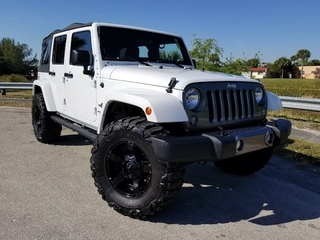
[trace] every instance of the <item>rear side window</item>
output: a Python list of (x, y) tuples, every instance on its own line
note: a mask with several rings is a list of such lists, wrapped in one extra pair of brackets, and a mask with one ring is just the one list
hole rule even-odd
[(64, 64), (65, 49), (66, 43), (66, 35), (62, 35), (62, 36), (55, 37), (54, 40), (53, 52), (52, 63), (55, 64)]
[(49, 40), (43, 43), (42, 50), (41, 58), (40, 63), (42, 65), (49, 64), (50, 55), (51, 45), (52, 40), (50, 38)]

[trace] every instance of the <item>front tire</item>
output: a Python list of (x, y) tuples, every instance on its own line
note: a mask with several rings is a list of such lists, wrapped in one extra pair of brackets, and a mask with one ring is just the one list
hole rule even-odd
[(109, 124), (105, 128), (99, 135), (95, 141), (92, 150), (91, 165), (92, 175), (96, 186), (103, 199), (112, 207), (121, 214), (135, 218), (143, 218), (153, 214), (161, 210), (168, 205), (181, 189), (183, 182), (183, 176), (185, 172), (183, 165), (176, 163), (171, 163), (160, 161), (154, 154), (150, 137), (160, 134), (165, 134), (164, 129), (156, 124), (148, 122), (144, 117), (128, 117)]
[(44, 143), (49, 143), (54, 142), (58, 140), (61, 134), (62, 126), (51, 119), (51, 113), (47, 111), (47, 110), (44, 99), (42, 93), (38, 93), (33, 96), (32, 108), (31, 112), (32, 116), (32, 123), (34, 131), (35, 136), (38, 141)]
[(247, 175), (252, 174), (260, 170), (261, 169), (268, 163), (272, 156), (273, 152), (273, 147), (268, 147), (270, 148), (267, 148), (250, 153), (245, 154), (228, 159), (216, 162), (215, 161), (215, 166), (219, 168), (224, 172), (236, 175)]

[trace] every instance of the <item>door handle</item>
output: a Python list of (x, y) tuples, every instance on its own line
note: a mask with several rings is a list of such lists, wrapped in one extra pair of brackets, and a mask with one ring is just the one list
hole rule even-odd
[(49, 75), (54, 76), (55, 76), (55, 72), (51, 71), (49, 71)]
[(68, 78), (73, 78), (73, 74), (71, 73), (64, 73), (64, 76)]

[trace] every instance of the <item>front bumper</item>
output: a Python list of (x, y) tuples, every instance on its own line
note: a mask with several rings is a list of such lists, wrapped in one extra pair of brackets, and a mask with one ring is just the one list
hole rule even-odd
[(152, 142), (155, 154), (160, 160), (170, 162), (183, 162), (188, 163), (200, 161), (217, 161), (266, 148), (278, 145), (286, 142), (291, 132), (291, 122), (283, 119), (279, 119), (274, 121), (269, 121), (266, 125), (241, 128), (222, 131), (207, 132), (200, 135), (185, 136), (179, 137), (170, 136), (158, 137), (153, 137)]

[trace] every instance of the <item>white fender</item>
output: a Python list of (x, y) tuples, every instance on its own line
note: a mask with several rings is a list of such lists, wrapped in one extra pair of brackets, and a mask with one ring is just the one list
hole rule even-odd
[(56, 104), (55, 106), (54, 98), (52, 92), (51, 86), (49, 82), (50, 81), (46, 81), (36, 80), (33, 83), (33, 93), (34, 95), (36, 86), (40, 87), (42, 91), (44, 98), (47, 110), (50, 111), (57, 111)]
[(183, 122), (188, 121), (188, 119), (182, 104), (179, 99), (172, 95), (168, 93), (162, 93), (155, 91), (148, 91), (131, 88), (129, 89), (123, 89), (119, 91), (113, 92), (106, 96), (104, 105), (105, 107), (104, 113), (105, 115), (109, 104), (115, 101), (126, 103), (139, 107), (145, 112), (146, 108), (149, 107), (153, 110), (150, 115), (145, 114), (149, 122), (155, 122), (161, 123), (170, 122)]
[(283, 109), (283, 106), (280, 98), (275, 94), (267, 91), (267, 102), (268, 110), (272, 110), (275, 111)]

